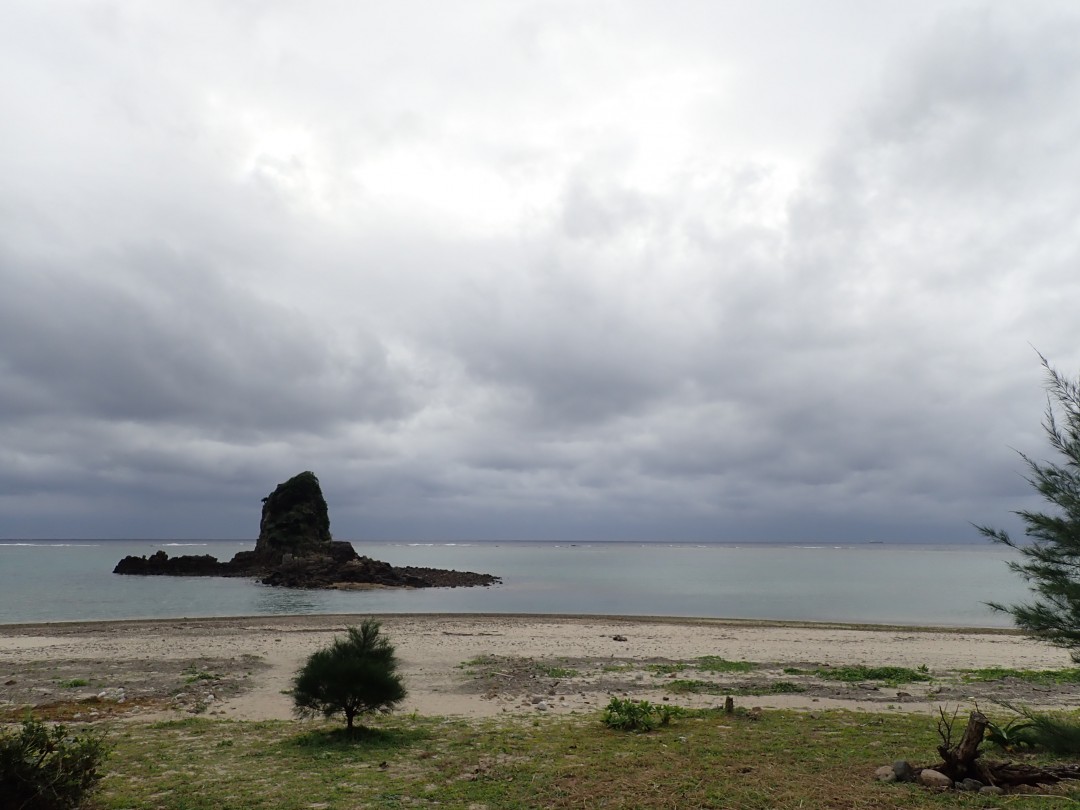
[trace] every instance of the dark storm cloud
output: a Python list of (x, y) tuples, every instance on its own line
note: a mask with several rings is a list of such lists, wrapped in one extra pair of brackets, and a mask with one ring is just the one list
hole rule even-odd
[(784, 4), (740, 9), (631, 3), (619, 17), (554, 5), (470, 4), (468, 13), (417, 3), (424, 26), (406, 26), (400, 14), (341, 5), (328, 17), (260, 3), (226, 11), (201, 2), (155, 10), (119, 2), (66, 14), (64, 3), (8, 9), (0, 98), (10, 117), (0, 147), (0, 534), (251, 535), (258, 499), (285, 477), (310, 467), (323, 479), (339, 537), (670, 539), (968, 539), (968, 520), (1002, 521), (1031, 499), (1010, 446), (1039, 454), (1040, 373), (1032, 344), (1067, 371), (1080, 367), (1071, 303), (1080, 295), (1080, 190), (1078, 19), (1068, 6), (1037, 2), (1020, 15), (1006, 3), (944, 13), (937, 3), (867, 15), (864, 4), (836, 2), (816, 8), (812, 38), (802, 10)]
[(337, 334), (291, 308), (260, 301), (255, 293), (232, 289), (202, 260), (160, 247), (145, 246), (112, 255), (91, 257), (77, 275), (47, 267), (12, 267), (0, 311), (0, 339), (4, 346), (4, 407), (9, 416), (48, 413), (148, 424), (197, 425), (221, 437), (242, 439), (271, 432), (322, 431), (339, 422), (393, 419), (410, 411), (405, 382), (395, 377), (378, 342), (359, 330)]

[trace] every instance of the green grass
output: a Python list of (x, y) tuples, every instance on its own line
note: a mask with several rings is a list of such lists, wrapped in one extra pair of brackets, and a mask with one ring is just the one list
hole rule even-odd
[(1000, 680), (1011, 678), (1035, 684), (1055, 684), (1080, 683), (1080, 668), (1071, 668), (1056, 670), (1026, 670), (995, 667), (962, 671), (961, 675), (964, 681), (983, 682)]
[(732, 672), (743, 673), (751, 671), (757, 668), (757, 664), (751, 662), (741, 661), (730, 661), (718, 656), (704, 656), (697, 659), (695, 666), (699, 671), (714, 672)]
[(741, 661), (730, 661), (718, 656), (701, 656), (692, 662), (655, 663), (647, 665), (647, 670), (658, 676), (679, 673), (684, 671), (691, 667), (703, 672), (736, 673), (744, 673), (756, 669), (758, 665), (751, 662)]
[(799, 684), (786, 681), (774, 681), (754, 687), (735, 687), (711, 681), (688, 679), (676, 679), (667, 684), (668, 689), (677, 694), (713, 694), (718, 695), (747, 696), (777, 694), (792, 694), (805, 692), (807, 688)]
[(91, 683), (89, 680), (81, 678), (72, 678), (74, 679), (62, 680), (57, 683), (62, 688), (77, 688), (87, 686)]
[(687, 663), (678, 662), (673, 663), (655, 663), (647, 665), (647, 670), (658, 676), (668, 675), (681, 672), (688, 668)]
[(187, 684), (195, 683), (201, 681), (219, 680), (220, 676), (216, 674), (198, 669), (196, 666), (192, 665), (183, 670), (184, 680)]
[(494, 656), (486, 655), (480, 655), (462, 662), (458, 667), (465, 668), (474, 668), (488, 666), (492, 664), (497, 660)]
[(603, 664), (600, 668), (603, 673), (617, 673), (630, 672), (636, 669), (635, 665), (631, 664)]
[(821, 679), (852, 683), (867, 681), (881, 681), (891, 685), (929, 681), (931, 677), (928, 671), (893, 666), (873, 667), (858, 665), (839, 667), (824, 667), (808, 670), (789, 668), (784, 669), (785, 674), (815, 676)]
[(577, 669), (553, 665), (541, 665), (538, 672), (545, 677), (560, 679), (577, 677), (580, 673)]
[[(873, 781), (874, 768), (901, 758), (920, 764), (936, 761), (934, 719), (918, 715), (878, 715), (837, 711), (814, 713), (765, 711), (758, 720), (711, 711), (685, 711), (650, 734), (618, 734), (604, 727), (599, 714), (471, 721), (396, 715), (371, 721), (372, 728), (354, 740), (336, 726), (290, 722), (246, 722), (194, 719), (152, 725), (129, 723), (114, 726), (109, 738), (115, 745), (94, 809), (163, 808), (170, 810), (288, 810), (423, 807), (524, 810), (528, 808), (715, 808), (828, 810), (834, 808), (981, 808), (1001, 805), (978, 797), (935, 793), (909, 785), (889, 785)], [(1046, 797), (1009, 797), (1010, 810), (1049, 807)]]

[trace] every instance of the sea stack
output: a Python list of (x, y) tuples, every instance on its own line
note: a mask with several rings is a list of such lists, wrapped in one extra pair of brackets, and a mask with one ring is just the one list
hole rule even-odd
[(258, 561), (271, 565), (281, 564), (288, 557), (329, 556), (332, 542), (328, 509), (317, 477), (312, 471), (305, 471), (278, 485), (272, 493), (264, 498), (259, 533), (254, 552)]

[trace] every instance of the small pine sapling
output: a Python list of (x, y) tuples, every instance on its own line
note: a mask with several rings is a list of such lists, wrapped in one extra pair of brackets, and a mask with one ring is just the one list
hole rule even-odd
[(344, 715), (348, 732), (353, 733), (355, 719), (365, 714), (395, 708), (406, 696), (406, 690), (398, 673), (395, 649), (386, 637), (380, 634), (380, 623), (369, 618), (358, 627), (348, 627), (346, 637), (335, 639), (331, 645), (312, 654), (294, 678), (292, 692), (295, 712), (302, 717), (311, 717), (320, 714), (328, 718), (340, 714)]

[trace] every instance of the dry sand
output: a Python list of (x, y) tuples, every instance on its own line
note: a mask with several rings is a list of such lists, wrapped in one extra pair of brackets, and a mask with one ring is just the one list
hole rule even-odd
[[(506, 712), (592, 712), (616, 694), (701, 707), (723, 701), (723, 691), (761, 691), (776, 681), (802, 684), (800, 694), (765, 694), (735, 698), (739, 704), (778, 707), (934, 711), (938, 705), (1005, 696), (1031, 705), (1076, 706), (1080, 700), (1077, 685), (1038, 687), (1015, 683), (967, 684), (960, 675), (961, 670), (988, 667), (1039, 669), (1071, 666), (1067, 653), (1006, 631), (926, 629), (654, 618), (472, 615), (390, 615), (378, 617), (397, 649), (409, 694), (402, 710), (434, 715), (490, 716)], [(291, 717), (290, 678), (308, 656), (361, 616), (297, 616), (43, 624), (0, 626), (0, 698), (13, 718), (17, 705), (57, 706), (57, 716), (92, 718), (108, 716), (161, 717), (194, 710), (225, 718), (270, 719)], [(928, 667), (933, 682), (889, 687), (879, 683), (846, 684), (784, 673), (784, 669), (852, 665)], [(752, 673), (700, 673), (693, 662), (704, 655), (760, 664)], [(715, 694), (672, 694), (673, 678), (699, 679), (720, 684)]]

